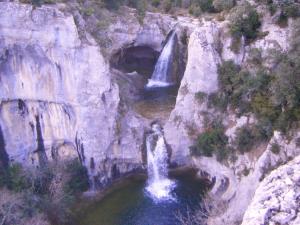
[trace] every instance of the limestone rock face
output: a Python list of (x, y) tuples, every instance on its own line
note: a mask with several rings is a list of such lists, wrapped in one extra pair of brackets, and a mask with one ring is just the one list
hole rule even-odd
[(163, 43), (167, 35), (171, 30), (175, 28), (176, 20), (171, 17), (167, 15), (163, 15), (158, 13), (153, 13), (147, 12), (144, 19), (142, 25), (138, 20), (133, 10), (126, 8), (127, 15), (125, 17), (121, 16), (118, 19), (117, 17), (115, 22), (109, 25), (107, 29), (107, 34), (108, 38), (111, 42), (108, 50), (110, 55), (121, 49), (127, 47), (145, 46), (149, 47), (158, 52), (162, 51)]
[[(223, 165), (213, 159), (208, 160), (204, 157), (194, 159), (193, 162), (197, 168), (208, 173), (211, 179), (215, 180), (214, 188), (211, 191), (211, 195), (224, 202), (227, 206), (225, 212), (209, 219), (208, 224), (240, 224), (247, 208), (252, 200), (256, 190), (264, 181), (264, 178), (273, 170), (299, 155), (300, 149), (297, 143), (300, 133), (296, 132), (292, 138), (288, 140), (283, 135), (278, 132), (274, 132), (274, 135), (266, 147), (260, 146), (252, 153), (248, 153), (243, 155), (239, 155), (235, 162), (232, 162), (227, 165)], [(277, 143), (280, 147), (279, 153), (274, 153), (271, 151), (273, 143)]]
[(217, 51), (218, 35), (219, 31), (217, 25), (213, 22), (204, 22), (203, 25), (195, 29), (190, 36), (188, 48), (188, 58), (185, 72), (181, 83), (176, 101), (175, 109), (172, 112), (169, 120), (165, 126), (165, 135), (167, 142), (171, 147), (173, 151), (172, 153), (173, 160), (182, 164), (189, 154), (189, 147), (191, 144), (189, 133), (191, 129), (200, 130), (203, 128), (203, 117), (200, 112), (207, 110), (206, 104), (199, 102), (196, 97), (196, 93), (201, 92), (205, 94), (209, 94), (218, 91), (218, 83), (217, 66), (220, 62), (220, 58)]
[[(125, 120), (121, 120), (119, 109), (120, 102), (118, 86), (111, 79), (109, 68), (94, 41), (87, 43), (80, 40), (73, 16), (61, 12), (54, 7), (44, 6), (40, 8), (34, 8), (29, 5), (1, 2), (0, 7), (0, 124), (4, 139), (6, 152), (10, 160), (21, 162), (27, 165), (38, 165), (48, 160), (74, 157), (78, 156), (100, 183), (105, 183), (111, 177), (113, 172), (115, 176), (142, 167), (142, 157), (141, 150), (143, 135), (143, 126), (134, 115), (127, 116)], [(120, 134), (126, 132), (126, 136), (121, 141)], [(117, 161), (122, 161), (122, 166), (115, 165)], [(127, 142), (131, 142), (130, 149)]]
[(245, 214), (243, 220), (242, 225), (252, 225), (275, 224), (290, 224), (292, 225), (300, 223), (300, 215), (299, 211), (300, 203), (299, 198), (300, 200), (300, 158), (299, 156), (287, 164), (276, 169), (259, 184), (252, 201)]

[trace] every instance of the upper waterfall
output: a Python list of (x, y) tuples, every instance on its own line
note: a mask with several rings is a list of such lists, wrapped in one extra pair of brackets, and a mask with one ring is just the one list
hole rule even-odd
[(147, 153), (148, 179), (148, 184), (146, 188), (147, 191), (154, 200), (173, 200), (173, 195), (172, 197), (171, 192), (175, 187), (175, 182), (169, 179), (168, 178), (168, 154), (165, 142), (161, 128), (158, 124), (153, 124), (152, 129), (153, 133), (148, 136), (146, 140)]
[(174, 49), (176, 42), (176, 35), (175, 31), (172, 31), (167, 42), (164, 47), (161, 53), (155, 66), (154, 72), (153, 73), (146, 86), (147, 88), (156, 87), (164, 87), (173, 85), (176, 83), (172, 78), (172, 69), (171, 69), (174, 57)]

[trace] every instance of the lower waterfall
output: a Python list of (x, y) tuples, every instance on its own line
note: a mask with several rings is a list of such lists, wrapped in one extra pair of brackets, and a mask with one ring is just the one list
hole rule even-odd
[(161, 128), (157, 123), (152, 126), (152, 133), (148, 136), (146, 140), (147, 154), (148, 178), (146, 190), (150, 195), (152, 199), (156, 201), (163, 200), (175, 200), (174, 196), (172, 196), (171, 192), (176, 187), (176, 183), (168, 178), (168, 154), (166, 145), (163, 134)]

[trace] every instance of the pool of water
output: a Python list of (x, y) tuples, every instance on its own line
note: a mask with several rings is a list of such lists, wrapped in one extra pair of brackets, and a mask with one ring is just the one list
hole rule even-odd
[(83, 211), (79, 219), (79, 225), (175, 225), (179, 224), (177, 218), (178, 213), (184, 215), (187, 213), (187, 209), (191, 212), (196, 209), (199, 209), (199, 205), (205, 189), (204, 183), (196, 180), (191, 176), (185, 174), (172, 179), (176, 182), (176, 188), (172, 191), (173, 199), (175, 200), (161, 201), (155, 201), (145, 192), (146, 181), (139, 179), (131, 179), (126, 185), (115, 190), (106, 196), (100, 201), (94, 203), (85, 209)]
[(169, 87), (146, 88), (145, 88), (143, 92), (144, 93), (141, 93), (142, 98), (134, 104), (134, 108), (136, 112), (137, 112), (144, 117), (148, 119), (153, 119), (166, 120), (169, 116), (171, 112), (174, 108), (176, 101), (177, 94), (178, 90), (178, 86), (171, 86)]

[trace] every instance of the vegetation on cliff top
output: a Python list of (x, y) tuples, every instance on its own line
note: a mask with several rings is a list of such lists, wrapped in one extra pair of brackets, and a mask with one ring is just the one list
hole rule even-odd
[[(285, 134), (294, 130), (300, 127), (300, 61), (300, 19), (293, 22), (291, 40), (291, 49), (287, 52), (281, 52), (277, 50), (272, 50), (266, 58), (263, 58), (258, 49), (252, 49), (248, 58), (247, 65), (256, 69), (249, 70), (236, 64), (232, 61), (224, 61), (218, 68), (220, 90), (216, 93), (212, 94), (207, 97), (209, 107), (213, 107), (223, 112), (228, 110), (233, 111), (239, 115), (247, 115), (254, 114), (257, 120), (256, 124), (248, 125), (238, 128), (235, 134), (236, 137), (231, 146), (241, 153), (249, 152), (255, 146), (261, 142), (267, 140), (272, 136), (274, 131), (278, 130)], [(218, 150), (228, 151), (227, 150), (224, 134), (224, 129), (207, 129), (198, 136), (192, 149), (192, 154), (210, 156), (214, 154), (218, 157)], [(271, 150), (274, 154), (278, 154), (280, 147), (273, 143)], [(272, 59), (272, 68), (267, 67), (262, 63), (267, 59)], [(233, 149), (229, 152), (223, 155), (229, 155)], [(200, 95), (201, 99), (207, 96)], [(197, 93), (197, 100), (199, 98)]]

